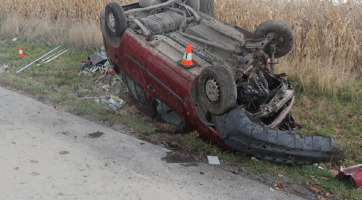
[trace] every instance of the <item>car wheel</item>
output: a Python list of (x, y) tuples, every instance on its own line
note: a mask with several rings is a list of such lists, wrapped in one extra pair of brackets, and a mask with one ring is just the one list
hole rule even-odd
[(198, 0), (189, 0), (186, 2), (186, 6), (187, 5), (189, 6), (197, 12), (199, 12), (200, 8), (200, 1)]
[(198, 84), (198, 90), (201, 97), (201, 102), (203, 102), (207, 108), (212, 114), (217, 115), (221, 115), (229, 111), (236, 106), (237, 93), (235, 83), (233, 78), (229, 71), (227, 71), (224, 67), (210, 66), (202, 71), (199, 77)]
[(108, 4), (107, 5), (105, 9), (106, 26), (110, 34), (111, 35), (117, 37), (121, 37), (124, 32), (127, 28), (127, 22), (126, 17), (122, 8), (119, 3), (113, 2)]
[[(254, 33), (253, 39), (257, 39), (264, 38), (270, 33), (275, 33), (275, 38), (274, 36), (273, 42), (277, 43), (276, 47), (277, 47), (275, 54), (274, 53), (275, 58), (281, 57), (289, 53), (291, 50), (294, 44), (294, 34), (292, 29), (285, 23), (281, 21), (275, 20), (270, 20), (262, 23), (258, 26)], [(270, 46), (268, 45), (264, 51), (271, 56)]]

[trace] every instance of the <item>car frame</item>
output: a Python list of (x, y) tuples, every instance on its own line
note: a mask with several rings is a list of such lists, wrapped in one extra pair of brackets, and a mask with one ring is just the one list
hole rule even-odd
[[(117, 3), (109, 3), (101, 14), (100, 23), (108, 59), (117, 75), (124, 81), (135, 98), (142, 103), (144, 107), (181, 131), (196, 131), (202, 136), (228, 150), (247, 153), (256, 157), (278, 163), (295, 164), (306, 164), (335, 161), (343, 158), (343, 151), (338, 148), (333, 138), (321, 136), (297, 135), (297, 131), (300, 127), (289, 113), (294, 101), (294, 90), (285, 74), (275, 74), (276, 58), (286, 55), (292, 48), (294, 41), (293, 31), (283, 22), (272, 20), (260, 24), (254, 33), (226, 23), (199, 11), (199, 0), (194, 0), (140, 0), (139, 2), (121, 6)], [(192, 65), (185, 65), (180, 61), (188, 44), (192, 44)]]

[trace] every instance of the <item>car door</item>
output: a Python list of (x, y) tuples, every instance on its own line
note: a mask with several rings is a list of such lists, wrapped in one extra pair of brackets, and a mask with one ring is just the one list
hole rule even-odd
[(136, 37), (138, 36), (131, 34), (125, 34), (122, 39), (123, 51), (124, 52), (122, 61), (123, 61), (125, 66), (123, 70), (124, 70), (125, 74), (125, 80), (133, 96), (139, 101), (147, 108), (149, 108), (147, 101), (147, 97), (145, 91), (146, 87), (145, 72), (145, 67), (147, 60), (147, 56), (149, 53), (149, 49), (146, 44), (146, 42), (142, 39)]
[(164, 108), (170, 108), (165, 112), (172, 115), (172, 112), (176, 112), (179, 116), (183, 117), (187, 111), (186, 111), (184, 102), (187, 97), (189, 92), (187, 90), (189, 82), (183, 77), (178, 72), (177, 68), (178, 68), (177, 64), (170, 60), (168, 60), (164, 54), (155, 49), (149, 53), (147, 57), (146, 72), (145, 77), (147, 88), (150, 93), (149, 94), (157, 100), (162, 102)]
[(145, 88), (146, 84), (144, 76), (144, 71), (142, 68), (146, 65), (146, 61), (148, 53), (148, 51), (142, 47), (144, 46), (143, 41), (132, 37), (136, 36), (132, 35), (125, 34), (122, 39), (123, 53), (124, 51), (122, 62), (125, 62), (123, 63), (119, 63), (125, 65), (124, 69), (123, 69), (126, 75), (127, 76), (143, 89)]

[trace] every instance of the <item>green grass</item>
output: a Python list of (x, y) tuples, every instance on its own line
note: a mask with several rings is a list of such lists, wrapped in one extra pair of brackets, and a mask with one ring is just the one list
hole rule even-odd
[[(117, 114), (112, 113), (105, 105), (77, 98), (73, 93), (78, 92), (85, 96), (104, 96), (105, 92), (101, 90), (101, 85), (93, 83), (99, 77), (77, 76), (80, 69), (79, 63), (97, 50), (95, 49), (76, 49), (69, 47), (63, 47), (70, 49), (67, 53), (50, 63), (38, 65), (34, 64), (19, 74), (15, 72), (57, 46), (18, 39), (14, 44), (9, 38), (0, 37), (0, 65), (10, 65), (9, 73), (0, 74), (0, 85), (6, 86), (29, 93), (35, 97), (48, 99), (55, 104), (67, 106), (72, 113), (79, 115), (85, 115), (95, 119), (112, 123), (125, 124), (129, 126), (137, 137), (160, 144), (177, 144), (176, 148), (192, 154), (195, 159), (203, 160), (206, 155), (217, 155), (222, 162), (244, 167), (258, 174), (265, 176), (277, 177), (278, 173), (283, 173), (287, 177), (308, 187), (310, 181), (320, 189), (327, 192), (332, 189), (337, 197), (351, 199), (362, 199), (362, 190), (355, 190), (348, 180), (335, 180), (328, 171), (318, 169), (313, 166), (289, 166), (276, 164), (260, 160), (256, 162), (251, 160), (249, 156), (241, 155), (235, 155), (231, 152), (225, 151), (207, 141), (203, 140), (197, 133), (181, 134), (156, 133), (154, 124), (143, 122), (143, 120), (124, 110)], [(346, 156), (345, 160), (335, 163), (324, 165), (328, 168), (342, 165), (349, 166), (362, 163), (362, 154), (360, 150), (362, 146), (362, 110), (360, 100), (356, 99), (361, 91), (353, 97), (332, 98), (328, 93), (322, 94), (316, 94), (309, 91), (297, 90), (296, 103), (291, 112), (304, 127), (299, 133), (304, 134), (330, 136), (335, 138), (337, 143), (345, 152)], [(22, 46), (25, 56), (21, 58), (18, 57), (18, 46)], [(319, 177), (331, 177), (327, 182)], [(163, 125), (166, 129), (171, 127)]]

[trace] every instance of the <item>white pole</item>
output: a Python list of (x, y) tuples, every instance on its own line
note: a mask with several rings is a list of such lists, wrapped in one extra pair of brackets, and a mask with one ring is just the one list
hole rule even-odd
[(61, 52), (65, 50), (66, 49), (62, 49), (60, 50), (55, 53), (51, 55), (46, 58), (42, 59), (39, 63), (45, 62), (46, 61), (54, 56), (55, 56)]
[(69, 50), (66, 50), (64, 51), (50, 59), (51, 60), (49, 60), (44, 63), (49, 63), (49, 62), (63, 54)]
[(44, 55), (34, 61), (21, 69), (16, 72), (17, 73), (21, 72), (22, 71), (30, 66), (34, 63), (46, 56), (54, 51), (60, 47), (59, 45), (58, 47), (57, 47)]

